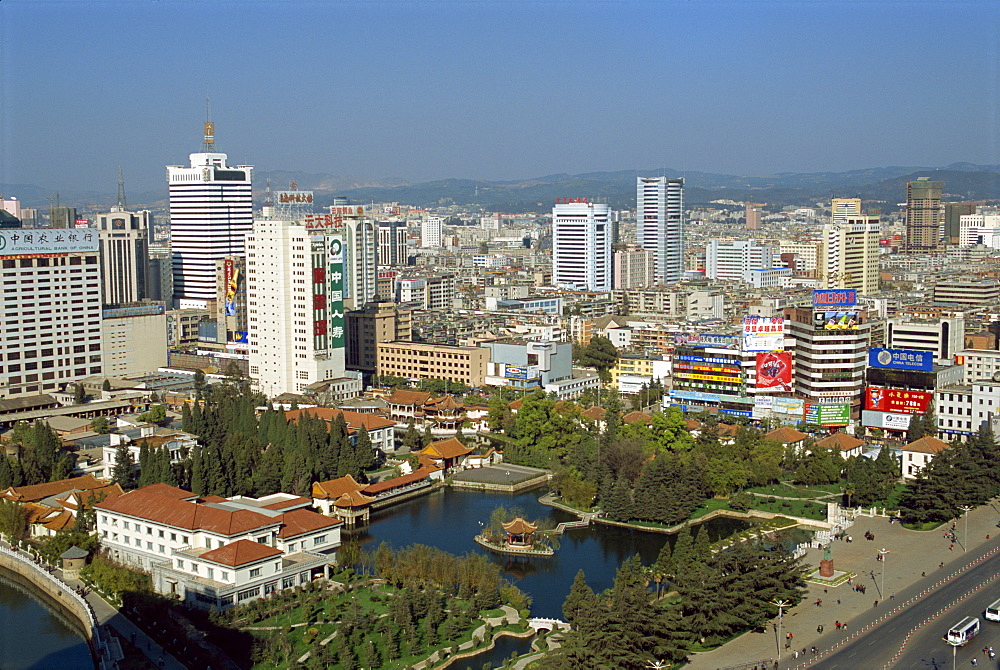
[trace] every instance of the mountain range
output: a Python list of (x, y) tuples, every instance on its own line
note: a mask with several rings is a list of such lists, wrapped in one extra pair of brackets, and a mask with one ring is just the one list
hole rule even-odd
[[(944, 182), (944, 201), (1000, 199), (1000, 166), (956, 163), (941, 168), (894, 166), (838, 172), (786, 173), (758, 176), (742, 176), (701, 172), (682, 172), (674, 169), (630, 170), (576, 174), (555, 174), (521, 180), (494, 181), (453, 178), (413, 184), (401, 179), (369, 179), (328, 174), (286, 171), (256, 172), (255, 177), (255, 200), (261, 201), (268, 181), (273, 190), (283, 190), (294, 181), (299, 190), (314, 190), (318, 207), (332, 203), (334, 196), (347, 197), (353, 202), (395, 202), (421, 207), (452, 205), (507, 213), (547, 210), (559, 197), (583, 197), (606, 202), (615, 208), (635, 207), (635, 180), (637, 176), (685, 177), (685, 198), (687, 205), (703, 205), (715, 200), (753, 201), (778, 206), (807, 206), (836, 197), (857, 197), (890, 211), (905, 200), (906, 182), (925, 176)], [(59, 202), (82, 209), (110, 207), (116, 200), (116, 194), (61, 190)], [(31, 184), (0, 184), (0, 193), (18, 197), (25, 205), (46, 208), (53, 192)], [(162, 190), (128, 194), (129, 207), (165, 208), (167, 203), (166, 184)]]

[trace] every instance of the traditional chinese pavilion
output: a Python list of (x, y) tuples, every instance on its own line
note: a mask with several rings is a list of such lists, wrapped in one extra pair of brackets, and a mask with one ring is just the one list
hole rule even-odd
[(503, 529), (507, 534), (507, 545), (510, 547), (531, 547), (533, 543), (533, 534), (537, 529), (537, 525), (531, 523), (520, 517), (516, 517), (512, 521), (502, 524)]

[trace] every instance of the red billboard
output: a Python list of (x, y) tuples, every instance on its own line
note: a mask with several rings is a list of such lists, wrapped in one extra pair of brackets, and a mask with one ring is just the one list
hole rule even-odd
[(865, 391), (865, 409), (884, 412), (912, 414), (924, 414), (929, 404), (932, 400), (932, 393), (926, 392), (892, 389), (885, 389), (873, 387), (867, 387)]
[(757, 352), (756, 357), (756, 389), (763, 390), (792, 391), (792, 361), (790, 352)]

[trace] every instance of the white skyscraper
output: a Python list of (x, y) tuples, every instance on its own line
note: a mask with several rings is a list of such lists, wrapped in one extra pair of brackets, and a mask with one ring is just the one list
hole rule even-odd
[(190, 306), (201, 306), (216, 298), (216, 261), (229, 256), (244, 256), (244, 239), (253, 229), (252, 194), (252, 166), (228, 167), (226, 154), (214, 152), (214, 128), (212, 123), (206, 123), (204, 152), (190, 154), (191, 167), (167, 166), (170, 204), (170, 223), (174, 296)]
[(345, 275), (345, 298), (348, 309), (361, 309), (367, 304), (377, 300), (378, 256), (377, 229), (374, 221), (367, 218), (345, 218), (343, 231), (346, 244)]
[(298, 393), (311, 383), (344, 377), (345, 368), (345, 343), (343, 298), (346, 255), (342, 235), (310, 230), (300, 221), (256, 220), (252, 234), (247, 237), (247, 297), (250, 376), (256, 381), (260, 391), (272, 398), (285, 392)]
[(553, 284), (578, 290), (595, 291), (610, 291), (612, 286), (611, 233), (610, 210), (609, 205), (583, 202), (555, 204), (552, 212), (553, 262)]
[(676, 283), (684, 277), (684, 262), (683, 178), (671, 179), (664, 177), (638, 177), (637, 182), (637, 240), (639, 245), (655, 254), (654, 280), (661, 285)]
[(443, 221), (442, 217), (430, 216), (422, 221), (421, 226), (421, 248), (442, 247), (442, 227)]
[(823, 226), (817, 258), (817, 272), (821, 288), (854, 288), (861, 294), (877, 293), (879, 286), (879, 251), (880, 221), (878, 216), (846, 214), (839, 222)]

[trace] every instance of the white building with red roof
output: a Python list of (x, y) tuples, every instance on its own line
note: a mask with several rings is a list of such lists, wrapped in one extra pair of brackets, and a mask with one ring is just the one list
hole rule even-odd
[(116, 559), (151, 572), (154, 590), (198, 607), (223, 609), (328, 575), (328, 565), (336, 563), (333, 552), (340, 544), (341, 522), (308, 509), (313, 501), (281, 492), (258, 499), (239, 496), (227, 499), (216, 496), (201, 498), (188, 491), (163, 484), (155, 484), (96, 503), (98, 534), (102, 547)]

